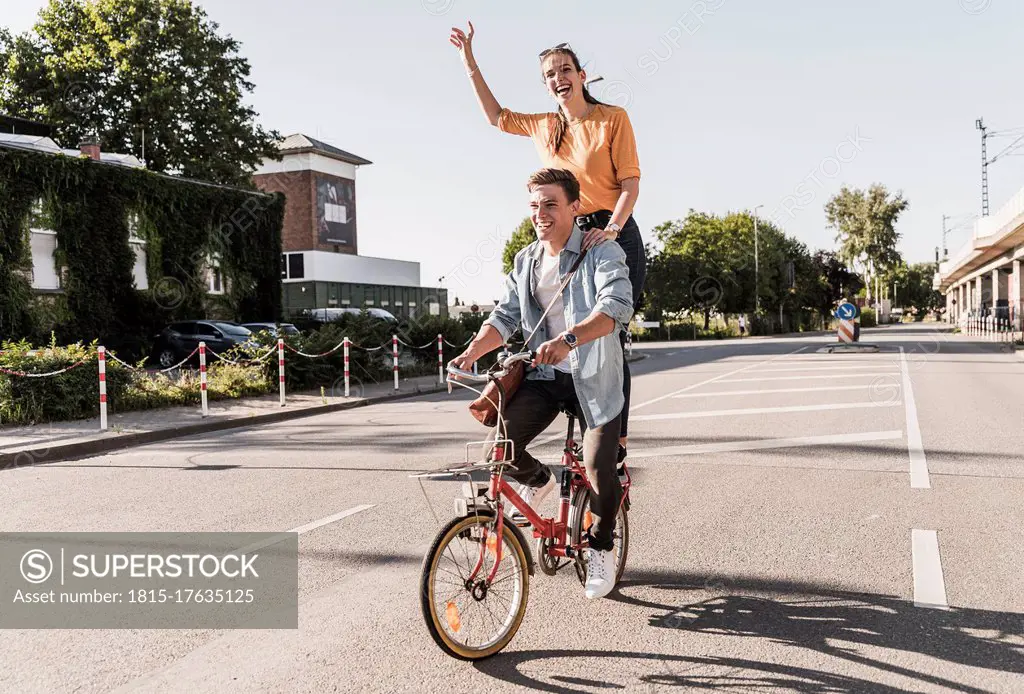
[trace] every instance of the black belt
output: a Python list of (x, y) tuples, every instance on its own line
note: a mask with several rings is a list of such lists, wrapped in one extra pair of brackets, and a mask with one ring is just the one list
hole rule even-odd
[(576, 224), (583, 230), (586, 231), (597, 228), (606, 228), (612, 217), (612, 212), (607, 210), (600, 210), (589, 214), (575, 217)]

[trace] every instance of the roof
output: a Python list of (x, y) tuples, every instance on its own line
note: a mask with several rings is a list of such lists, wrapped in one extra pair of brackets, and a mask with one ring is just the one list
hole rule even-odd
[[(17, 135), (5, 133), (0, 133), (0, 146), (5, 146), (51, 154), (62, 154), (72, 157), (83, 156), (79, 149), (62, 149), (51, 138), (34, 135)], [(105, 152), (101, 152), (100, 162), (133, 168), (144, 168), (143, 163), (133, 155)]]
[(48, 124), (6, 114), (0, 114), (0, 133), (14, 133), (47, 136), (52, 135), (53, 127)]
[(300, 133), (296, 133), (286, 137), (279, 143), (278, 147), (282, 154), (295, 154), (313, 152), (354, 165), (368, 165), (374, 163), (366, 159)]

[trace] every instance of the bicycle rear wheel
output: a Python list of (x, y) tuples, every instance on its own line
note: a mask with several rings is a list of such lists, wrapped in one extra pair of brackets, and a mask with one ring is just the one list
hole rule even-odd
[[(466, 660), (477, 660), (491, 656), (503, 649), (515, 635), (525, 614), (529, 585), (529, 563), (523, 546), (516, 534), (508, 525), (503, 525), (502, 540), (502, 557), (493, 582), (485, 588), (484, 581), (494, 566), (497, 554), (495, 518), (491, 515), (473, 515), (455, 519), (441, 530), (424, 559), (421, 577), (421, 609), (431, 636), (440, 648), (453, 657)], [(482, 564), (474, 579), (469, 578), (482, 554)]]
[[(575, 492), (571, 503), (569, 528), (570, 536), (570, 542), (575, 545), (579, 544), (589, 529), (591, 489), (582, 486)], [(625, 568), (629, 545), (629, 534), (628, 513), (626, 509), (628, 504), (624, 501), (618, 508), (613, 536), (615, 559), (615, 568), (616, 584), (620, 581)], [(577, 575), (582, 584), (586, 582), (586, 559), (582, 551), (577, 557), (575, 564)]]

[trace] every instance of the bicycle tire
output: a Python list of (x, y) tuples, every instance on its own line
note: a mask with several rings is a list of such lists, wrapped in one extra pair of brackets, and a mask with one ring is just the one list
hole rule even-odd
[[(489, 657), (501, 651), (512, 640), (520, 626), (528, 604), (530, 567), (527, 552), (519, 535), (508, 525), (503, 525), (503, 539), (506, 551), (510, 549), (518, 565), (510, 576), (517, 577), (520, 594), (517, 604), (507, 619), (507, 625), (502, 632), (493, 636), (491, 640), (477, 648), (456, 641), (446, 630), (436, 609), (435, 593), (434, 588), (440, 559), (453, 541), (472, 529), (490, 525), (493, 521), (493, 514), (476, 514), (453, 519), (438, 533), (424, 558), (421, 568), (420, 593), (420, 606), (429, 632), (435, 643), (450, 656), (462, 660), (476, 661)], [(503, 561), (507, 558), (503, 551)]]
[[(583, 531), (582, 522), (585, 517), (585, 510), (588, 506), (591, 490), (587, 487), (581, 487), (574, 494), (570, 508), (569, 537), (572, 544), (579, 544), (582, 540)], [(620, 533), (622, 538), (620, 553), (616, 558), (616, 585), (620, 581), (627, 563), (629, 546), (628, 499), (624, 499), (620, 504), (616, 516), (616, 533)], [(585, 582), (585, 562), (581, 553), (576, 562), (577, 575), (581, 582)]]

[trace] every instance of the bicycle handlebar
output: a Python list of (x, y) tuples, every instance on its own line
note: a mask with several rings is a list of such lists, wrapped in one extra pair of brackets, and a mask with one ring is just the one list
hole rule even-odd
[(486, 383), (493, 377), (500, 378), (504, 376), (509, 368), (515, 363), (521, 361), (532, 361), (536, 355), (531, 351), (524, 351), (513, 354), (498, 362), (499, 370), (492, 372), (488, 371), (480, 374), (458, 368), (449, 363), (447, 369), (449, 376), (454, 376), (467, 381)]

